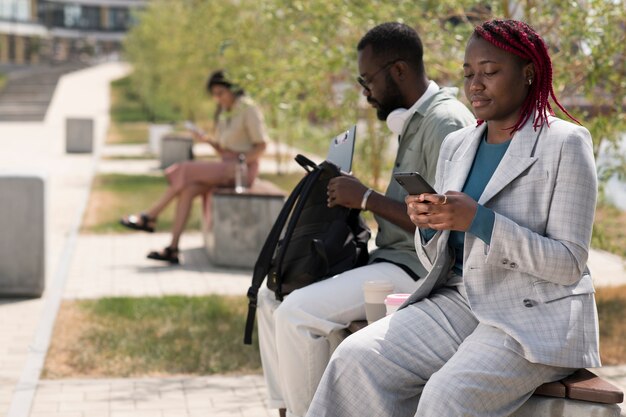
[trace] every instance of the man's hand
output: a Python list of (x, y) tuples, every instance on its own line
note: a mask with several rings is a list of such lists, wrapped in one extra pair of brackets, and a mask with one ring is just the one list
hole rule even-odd
[(467, 195), (461, 192), (453, 191), (448, 191), (445, 195), (439, 194), (432, 194), (410, 195), (405, 198), (407, 206), (407, 213), (414, 224), (420, 228), (428, 228), (436, 230), (468, 231), (475, 216), (477, 208), (477, 202)]
[[(356, 178), (348, 174), (344, 174), (330, 180), (328, 185), (327, 194), (328, 198), (327, 203), (329, 207), (341, 206), (353, 209), (361, 209), (361, 205), (364, 195), (368, 188), (364, 185)], [(415, 226), (407, 214), (407, 209), (405, 204), (401, 201), (397, 201), (377, 192), (372, 192), (367, 200), (367, 210), (374, 214), (383, 218), (410, 233), (415, 233)]]
[(349, 175), (345, 174), (334, 178), (329, 181), (327, 190), (328, 200), (328, 207), (341, 206), (356, 209), (361, 209), (361, 202), (364, 194), (367, 189), (358, 179)]

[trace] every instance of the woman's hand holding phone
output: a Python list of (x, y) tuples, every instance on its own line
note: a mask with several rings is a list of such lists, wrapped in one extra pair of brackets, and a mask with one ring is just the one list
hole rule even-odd
[(409, 195), (404, 199), (407, 206), (407, 213), (413, 224), (420, 228), (430, 228), (436, 230), (446, 230), (467, 231), (471, 225), (477, 210), (478, 203), (466, 194), (455, 191), (449, 191), (444, 194), (438, 194), (430, 184), (417, 172), (408, 172), (404, 173), (395, 173), (394, 177), (399, 184), (405, 188)]
[(458, 191), (449, 191), (444, 194), (431, 194), (409, 195), (404, 199), (407, 205), (407, 213), (414, 224), (420, 228), (428, 228), (436, 230), (444, 230), (467, 231), (471, 225), (476, 213), (478, 205), (476, 201), (466, 194)]
[(193, 122), (189, 121), (185, 121), (184, 125), (186, 129), (190, 131), (196, 141), (206, 142), (214, 147), (218, 144), (213, 140), (214, 138), (194, 124)]

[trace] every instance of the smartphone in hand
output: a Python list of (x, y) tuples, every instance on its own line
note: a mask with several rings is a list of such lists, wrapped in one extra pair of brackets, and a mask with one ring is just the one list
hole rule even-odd
[(407, 191), (409, 195), (416, 195), (428, 193), (436, 194), (436, 192), (430, 184), (417, 172), (401, 172), (395, 173), (393, 175), (396, 181)]
[(186, 129), (195, 133), (201, 136), (205, 136), (207, 134), (206, 133), (192, 122), (190, 121), (186, 121), (185, 120), (184, 125)]

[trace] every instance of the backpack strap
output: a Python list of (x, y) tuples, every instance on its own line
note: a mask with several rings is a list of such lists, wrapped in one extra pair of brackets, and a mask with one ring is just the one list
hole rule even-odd
[(318, 168), (318, 165), (308, 158), (301, 154), (297, 154), (295, 158), (294, 158), (296, 162), (302, 166), (307, 172), (311, 172), (313, 170)]
[[(277, 259), (276, 263), (277, 269), (276, 273), (279, 278), (282, 276), (282, 269), (284, 258), (292, 236), (296, 227), (301, 214), (307, 201), (306, 196), (310, 195), (311, 190), (316, 184), (324, 170), (316, 166), (315, 170), (307, 175), (300, 195), (306, 198), (299, 198), (291, 215), (281, 246), (277, 255)], [(282, 286), (280, 280), (279, 281), (275, 293), (277, 299), (282, 301)]]
[(276, 247), (285, 224), (296, 201), (301, 194), (308, 177), (308, 175), (301, 179), (292, 192), (283, 206), (261, 250), (254, 267), (251, 287), (248, 289), (247, 296), (249, 300), (248, 307), (248, 312), (245, 329), (244, 338), (244, 344), (251, 344), (258, 297), (258, 291), (268, 272)]

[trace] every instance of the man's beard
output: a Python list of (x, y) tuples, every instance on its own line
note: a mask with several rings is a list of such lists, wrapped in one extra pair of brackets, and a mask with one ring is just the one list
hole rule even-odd
[(386, 88), (383, 97), (379, 100), (375, 100), (378, 105), (377, 112), (377, 118), (383, 122), (392, 111), (398, 108), (404, 107), (403, 102), (403, 97), (397, 84), (390, 74), (387, 74), (385, 78), (386, 84)]

